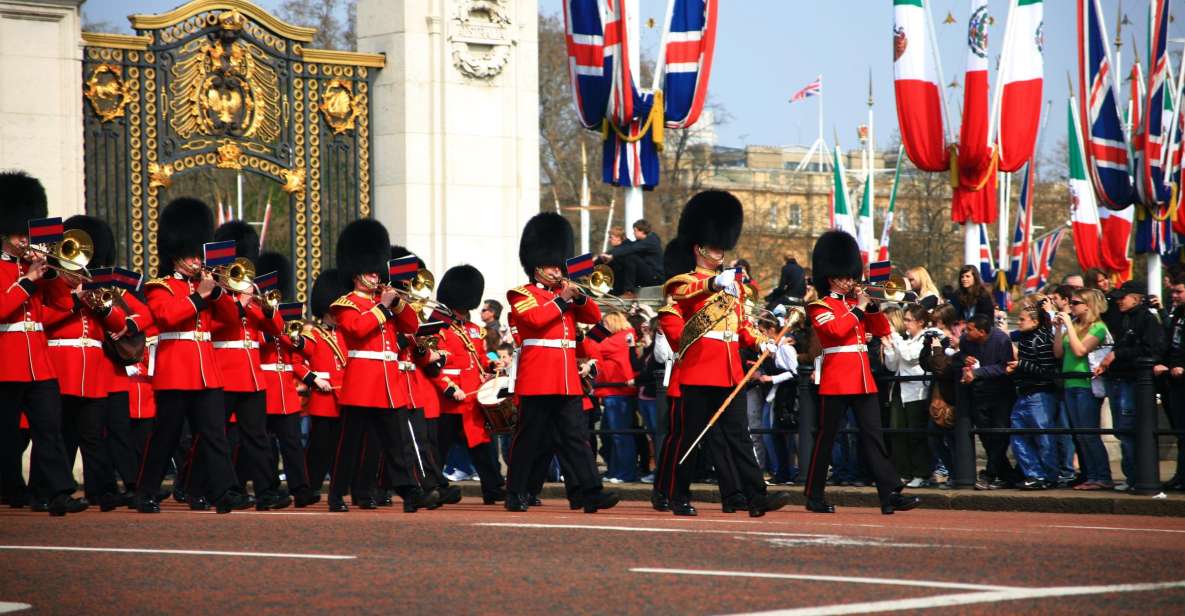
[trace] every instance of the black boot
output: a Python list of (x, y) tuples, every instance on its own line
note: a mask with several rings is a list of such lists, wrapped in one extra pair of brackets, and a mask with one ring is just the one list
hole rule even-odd
[(329, 505), (329, 512), (347, 512), (350, 510), (344, 500), (330, 498)]
[(619, 503), (620, 499), (617, 493), (609, 491), (603, 491), (593, 495), (586, 495), (583, 500), (584, 513), (595, 513), (599, 510), (609, 509)]
[(195, 511), (205, 511), (211, 509), (209, 502), (204, 496), (188, 495), (186, 501), (190, 510)]
[(281, 494), (275, 491), (266, 491), (256, 499), (255, 506), (257, 511), (277, 510), (286, 508), (292, 504), (292, 498), (286, 494)]
[(528, 510), (528, 506), (523, 496), (518, 494), (508, 493), (504, 505), (507, 511), (516, 512), (525, 512)]
[(805, 505), (807, 511), (815, 513), (835, 513), (835, 506), (824, 500), (817, 500), (808, 498)]
[(491, 492), (483, 492), (482, 498), (485, 505), (492, 505), (506, 500), (507, 496), (506, 490), (503, 488), (499, 488)]
[(219, 514), (226, 514), (232, 511), (249, 509), (254, 503), (254, 499), (235, 490), (231, 489), (226, 491), (215, 503), (215, 511)]
[(894, 492), (887, 502), (883, 502), (881, 506), (882, 515), (890, 515), (897, 511), (907, 511), (917, 507), (920, 503), (920, 499), (915, 496), (906, 496), (898, 492)]
[(661, 512), (670, 511), (671, 509), (671, 503), (666, 495), (658, 491), (653, 491), (651, 497), (650, 501), (654, 510)]
[(54, 517), (64, 516), (68, 513), (78, 513), (84, 511), (89, 507), (89, 503), (84, 499), (79, 499), (73, 498), (68, 494), (59, 494), (47, 503), (47, 509), (49, 514)]
[(159, 501), (155, 498), (147, 496), (137, 496), (135, 506), (136, 511), (143, 513), (161, 513)]
[(722, 513), (734, 513), (739, 510), (742, 511), (748, 509), (748, 502), (743, 493), (737, 493), (723, 499), (721, 503)]
[(99, 497), (98, 501), (102, 512), (109, 512), (114, 510), (124, 504), (124, 500), (121, 495), (113, 493), (106, 493)]
[(697, 510), (687, 501), (682, 501), (680, 502), (675, 502), (670, 504), (670, 511), (677, 516), (697, 516), (698, 514)]
[(294, 500), (295, 507), (302, 508), (318, 503), (321, 499), (321, 494), (318, 492), (315, 493), (310, 489), (306, 487), (296, 492)]
[(447, 487), (440, 490), (439, 505), (447, 505), (459, 503), (462, 499), (462, 493), (460, 487), (453, 485)]

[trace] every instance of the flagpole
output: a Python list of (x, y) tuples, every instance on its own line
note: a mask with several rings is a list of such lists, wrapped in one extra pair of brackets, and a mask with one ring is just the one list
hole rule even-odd
[[(640, 25), (637, 21), (639, 12), (639, 0), (625, 0), (624, 26), (627, 34), (630, 48), (628, 60), (631, 75), (635, 76), (635, 82), (640, 81), (641, 74), (640, 59)], [(630, 186), (625, 188), (625, 201), (623, 210), (625, 221), (629, 224), (644, 217), (643, 188), (639, 186)], [(640, 149), (641, 143), (634, 144)]]
[(867, 104), (868, 108), (867, 150), (867, 161), (866, 166), (868, 187), (867, 192), (870, 200), (869, 207), (869, 215), (873, 220), (869, 223), (871, 231), (867, 246), (869, 263), (875, 259), (878, 241), (875, 231), (875, 210), (872, 205), (875, 201), (874, 164), (874, 114), (873, 110), (874, 104), (872, 85), (872, 71), (869, 67), (868, 96)]
[(582, 181), (580, 199), (581, 254), (587, 254), (590, 250), (590, 191), (588, 183), (587, 170), (587, 163), (586, 150), (583, 141), (581, 147)]

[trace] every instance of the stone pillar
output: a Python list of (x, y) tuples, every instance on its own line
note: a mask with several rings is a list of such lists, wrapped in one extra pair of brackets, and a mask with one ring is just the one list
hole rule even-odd
[(82, 92), (81, 75), (82, 46), (80, 6), (84, 0), (0, 0), (0, 169), (23, 169), (41, 180), (47, 192), (50, 215), (67, 217), (84, 211)]
[(393, 242), (402, 243), (424, 259), (438, 277), (449, 267), (463, 263), (475, 264), (485, 275), (485, 296), (504, 301), (505, 290), (526, 280), (517, 260), (518, 237), (527, 219), (539, 210), (538, 80), (537, 0), (359, 0), (357, 14), (358, 51), (386, 53), (387, 63), (371, 89), (375, 216), (389, 228)]

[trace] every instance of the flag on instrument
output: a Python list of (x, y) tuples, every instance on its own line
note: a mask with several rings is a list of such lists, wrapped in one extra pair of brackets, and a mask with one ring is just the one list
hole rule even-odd
[(102, 268), (95, 268), (89, 269), (90, 275), (90, 281), (83, 281), (83, 289), (88, 290), (95, 290), (113, 285), (114, 268), (110, 267), (104, 267)]
[(144, 278), (143, 274), (126, 268), (118, 267), (113, 268), (111, 280), (113, 285), (129, 292), (138, 292), (143, 284)]
[(260, 293), (265, 293), (270, 290), (278, 288), (279, 278), (278, 272), (269, 272), (255, 277), (253, 282)]
[(302, 319), (303, 317), (304, 304), (299, 302), (287, 302), (285, 303), (280, 303), (277, 309), (284, 321), (293, 321)]
[(1119, 93), (1110, 62), (1111, 52), (1099, 0), (1078, 0), (1079, 64), (1081, 119), (1085, 147), (1083, 151), (1087, 165), (1087, 170), (1100, 201), (1107, 209), (1120, 210), (1134, 202), (1135, 194), (1128, 166), (1128, 146), (1119, 109)]
[(1068, 155), (1070, 214), (1072, 225), (1073, 242), (1079, 267), (1083, 270), (1102, 267), (1099, 213), (1092, 185), (1087, 178), (1082, 136), (1075, 97), (1070, 96), (1068, 106)]
[(822, 75), (820, 74), (817, 78), (793, 94), (789, 100), (790, 103), (803, 101), (810, 97), (817, 96), (822, 94)]
[(35, 219), (28, 221), (28, 236), (29, 244), (36, 245), (45, 245), (54, 244), (62, 241), (64, 234), (63, 222), (61, 217), (52, 217), (48, 218)]
[(413, 253), (405, 256), (389, 260), (388, 263), (388, 281), (394, 283), (413, 279), (418, 271), (419, 267), (417, 258)]
[(982, 280), (987, 281), (994, 280), (996, 276), (991, 247), (987, 231), (987, 224), (979, 223), (979, 268)]
[(420, 324), (414, 336), (420, 338), (433, 336), (440, 332), (445, 327), (445, 323), (442, 321), (427, 321)]
[(568, 259), (565, 264), (565, 268), (570, 279), (579, 279), (590, 275), (593, 271), (595, 266), (593, 256), (590, 252), (586, 254), (581, 255)]
[(890, 259), (889, 250), (889, 246), (895, 213), (895, 205), (902, 160), (905, 158), (903, 146), (899, 146), (889, 201), (883, 224), (881, 237), (878, 249), (877, 259), (880, 261), (886, 261)]
[(611, 332), (601, 323), (597, 323), (596, 325), (589, 329), (585, 336), (587, 338), (595, 342), (601, 342), (610, 336)]
[(236, 242), (233, 240), (218, 242), (211, 242), (203, 244), (203, 264), (208, 267), (215, 267), (224, 265), (228, 265), (234, 262), (236, 257)]
[(718, 0), (674, 0), (670, 4), (671, 10), (662, 39), (666, 43), (659, 63), (662, 72), (661, 87), (665, 105), (664, 115), (666, 128), (688, 128), (695, 124), (701, 113), (706, 100), (715, 44)]
[(1030, 163), (1023, 176), (1021, 190), (1018, 202), (1017, 217), (1009, 253), (1010, 259), (1007, 280), (1010, 285), (1016, 285), (1021, 283), (1028, 267), (1027, 260), (1027, 255), (1031, 252), (1030, 248), (1032, 228), (1032, 210), (1030, 198), (1033, 179), (1031, 174), (1032, 164)]
[(1007, 172), (1016, 171), (1032, 158), (1039, 130), (1042, 107), (1044, 26), (1042, 0), (1015, 0), (1009, 13), (999, 75), (1002, 91), (997, 142), (999, 150), (999, 170)]
[(855, 237), (857, 233), (848, 201), (848, 191), (845, 172), (841, 158), (840, 146), (836, 142), (833, 155), (833, 187), (832, 210), (832, 228), (842, 230)]
[(890, 261), (877, 261), (869, 264), (869, 270), (868, 277), (869, 281), (875, 283), (888, 281), (891, 277), (892, 265)]
[(949, 169), (948, 156), (943, 124), (943, 103), (934, 46), (936, 42), (931, 39), (932, 26), (929, 13), (923, 0), (893, 0), (894, 12), (893, 49), (896, 105), (902, 141), (909, 158), (922, 171), (944, 171)]

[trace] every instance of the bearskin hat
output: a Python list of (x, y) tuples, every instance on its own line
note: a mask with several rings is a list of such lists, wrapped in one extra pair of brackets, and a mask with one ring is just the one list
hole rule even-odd
[(326, 269), (318, 275), (313, 285), (310, 297), (310, 308), (313, 315), (318, 318), (323, 318), (327, 314), (332, 303), (350, 291), (349, 285), (342, 278), (337, 269)]
[(453, 267), (446, 271), (437, 286), (437, 300), (452, 309), (465, 312), (474, 310), (481, 304), (484, 291), (484, 277), (478, 269), (471, 265), (466, 264)]
[(28, 233), (28, 221), (32, 219), (45, 218), (47, 214), (47, 200), (44, 188), (39, 180), (22, 171), (15, 170), (0, 172), (0, 235), (22, 235)]
[(383, 224), (374, 219), (360, 219), (352, 222), (343, 229), (338, 238), (336, 249), (337, 265), (344, 281), (351, 281), (356, 276), (366, 273), (375, 273), (384, 274), (387, 270), (390, 248), (389, 235)]
[(170, 202), (160, 213), (158, 230), (157, 253), (159, 260), (159, 270), (166, 273), (172, 270), (174, 259), (201, 255), (203, 244), (210, 242), (214, 232), (214, 217), (209, 207), (203, 202), (195, 198), (181, 197)]
[(860, 279), (863, 272), (863, 265), (858, 244), (853, 236), (843, 231), (834, 230), (823, 233), (817, 240), (812, 251), (812, 278), (815, 288), (821, 296), (829, 293), (829, 278), (849, 278)]
[(718, 190), (706, 190), (695, 195), (684, 206), (678, 225), (678, 235), (689, 249), (695, 245), (716, 247), (726, 251), (734, 248), (742, 231), (743, 221), (743, 209), (739, 200), (729, 192)]
[(290, 261), (287, 257), (279, 253), (270, 251), (259, 254), (255, 262), (257, 274), (277, 273), (277, 283), (276, 287), (285, 301), (292, 298), (292, 277)]
[(529, 278), (534, 278), (534, 269), (544, 266), (563, 266), (568, 259), (574, 256), (574, 239), (571, 225), (562, 215), (552, 212), (545, 212), (534, 215), (526, 224), (520, 240), (519, 253), (520, 264)]
[(114, 265), (115, 257), (115, 241), (112, 229), (106, 221), (95, 217), (84, 215), (76, 215), (66, 219), (62, 226), (66, 230), (76, 229), (83, 231), (89, 235), (94, 245), (94, 253), (87, 267), (109, 267)]
[(692, 247), (684, 242), (683, 238), (677, 237), (668, 243), (664, 251), (663, 264), (666, 279), (692, 271), (696, 265)]
[(259, 235), (252, 226), (242, 220), (231, 220), (220, 225), (215, 231), (213, 241), (219, 242), (226, 241), (234, 241), (236, 245), (236, 257), (246, 258), (254, 263), (260, 258)]

